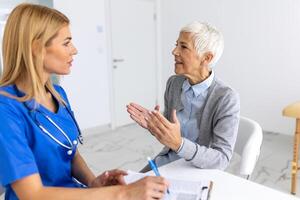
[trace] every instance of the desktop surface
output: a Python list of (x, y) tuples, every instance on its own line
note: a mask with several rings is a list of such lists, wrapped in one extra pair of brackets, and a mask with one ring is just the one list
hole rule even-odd
[(261, 199), (284, 200), (289, 200), (300, 199), (290, 194), (284, 193), (273, 189), (250, 181), (242, 178), (220, 170), (212, 169), (200, 169), (193, 166), (189, 163), (182, 159), (173, 162), (159, 168), (159, 170), (162, 176), (168, 177), (176, 179), (191, 180), (213, 180), (213, 187), (211, 193), (210, 200), (248, 200)]

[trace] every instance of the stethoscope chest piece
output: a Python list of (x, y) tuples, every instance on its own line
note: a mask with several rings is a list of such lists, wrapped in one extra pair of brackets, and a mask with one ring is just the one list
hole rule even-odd
[(73, 152), (72, 150), (68, 150), (67, 153), (70, 157), (71, 156)]

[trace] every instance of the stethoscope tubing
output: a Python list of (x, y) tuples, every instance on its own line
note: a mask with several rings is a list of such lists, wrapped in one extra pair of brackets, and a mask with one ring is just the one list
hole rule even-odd
[[(30, 108), (30, 106), (25, 102), (23, 103), (25, 107), (29, 112), (32, 117), (34, 116), (31, 114), (35, 114), (34, 121), (39, 128), (45, 133), (53, 140), (58, 144), (63, 147), (69, 150), (67, 152), (68, 155), (72, 155), (74, 148), (74, 146), (78, 144), (78, 143), (77, 140), (79, 141), (82, 145), (83, 144), (83, 140), (82, 136), (81, 131), (77, 122), (72, 112), (69, 108), (64, 102), (63, 105), (64, 106), (74, 122), (77, 129), (78, 133), (77, 139), (75, 140), (72, 142), (68, 135), (47, 115), (36, 108)], [(37, 112), (44, 116), (48, 121), (60, 131), (67, 140), (69, 144), (69, 146), (63, 143), (56, 138), (39, 122), (36, 117)], [(20, 92), (16, 86), (14, 87), (17, 92), (18, 96), (20, 95)]]
[[(70, 139), (67, 135), (53, 120), (48, 116), (44, 114), (43, 113), (44, 118), (45, 116), (47, 120), (51, 122), (51, 124), (55, 126), (64, 136), (67, 140), (70, 145), (71, 146), (68, 146), (64, 144), (56, 138), (45, 128), (38, 122), (38, 125), (40, 129), (44, 132), (57, 143), (67, 149), (72, 150), (73, 150), (74, 146), (72, 146), (77, 144), (76, 142), (72, 143)], [(76, 141), (75, 139), (74, 141)]]

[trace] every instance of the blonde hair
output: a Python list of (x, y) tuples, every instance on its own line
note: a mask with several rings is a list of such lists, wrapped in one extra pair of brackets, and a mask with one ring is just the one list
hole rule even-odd
[[(26, 101), (33, 98), (36, 98), (42, 94), (45, 90), (45, 86), (54, 96), (57, 99), (61, 102), (66, 103), (54, 88), (50, 78), (47, 80), (46, 85), (42, 82), (43, 64), (43, 55), (42, 53), (45, 47), (51, 44), (52, 39), (55, 38), (59, 30), (70, 23), (69, 19), (65, 15), (58, 11), (44, 6), (32, 4), (24, 4), (21, 4), (14, 8), (9, 16), (5, 27), (3, 39), (3, 74), (0, 81), (0, 86), (4, 86), (12, 84), (16, 84), (17, 81), (25, 77), (30, 81), (29, 91), (22, 97), (15, 97), (20, 101)], [(36, 51), (33, 55), (33, 44)]]

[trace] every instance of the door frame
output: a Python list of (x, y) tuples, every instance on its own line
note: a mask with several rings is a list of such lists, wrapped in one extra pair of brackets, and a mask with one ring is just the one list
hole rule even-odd
[[(160, 94), (161, 94), (162, 82), (162, 58), (161, 27), (161, 7), (160, 0), (147, 0), (149, 1), (153, 1), (154, 5), (154, 9), (155, 25), (155, 61), (157, 68), (155, 69), (156, 71), (156, 97), (157, 101), (156, 104), (162, 105), (163, 101), (163, 99)], [(111, 3), (110, 0), (105, 0), (106, 20), (107, 27), (106, 31), (107, 37), (107, 45), (106, 43), (108, 50), (108, 61), (107, 66), (110, 68), (108, 69), (109, 75), (108, 73), (109, 79), (109, 93), (111, 101), (110, 100), (111, 122), (111, 129), (115, 129), (117, 128), (116, 123), (116, 111), (114, 107), (115, 102), (115, 98), (113, 88), (114, 90), (113, 71), (113, 64), (112, 59), (113, 61), (112, 44), (112, 28), (111, 23), (112, 25)]]

